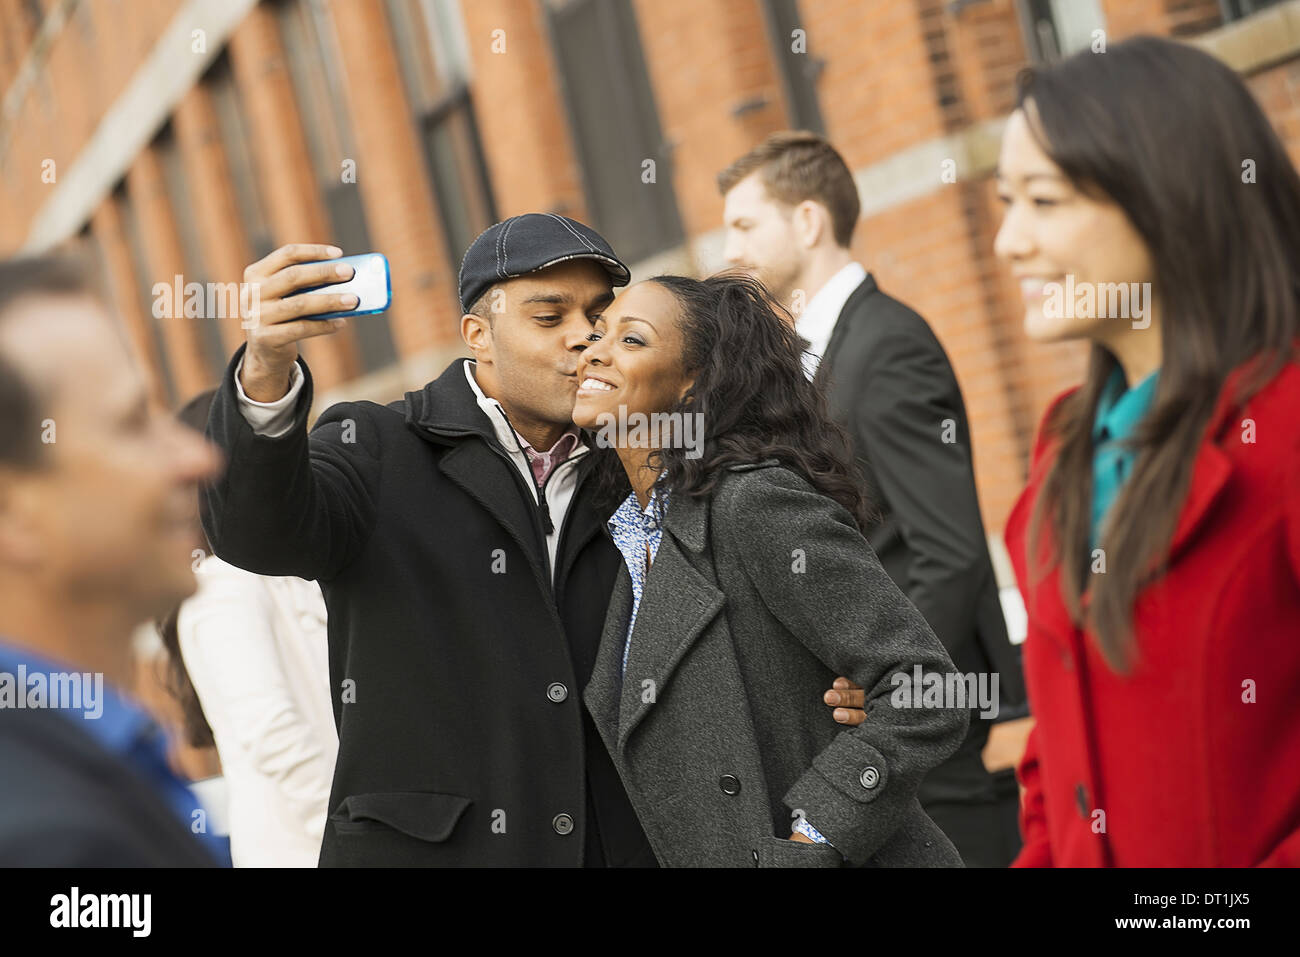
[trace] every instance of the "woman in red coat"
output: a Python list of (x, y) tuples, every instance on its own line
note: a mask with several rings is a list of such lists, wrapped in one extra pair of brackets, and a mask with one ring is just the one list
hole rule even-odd
[(1051, 405), (1035, 442), (1028, 485), (1008, 520), (1006, 539), (1029, 615), (1024, 665), (1036, 724), (1021, 765), (1023, 849), (1018, 866), (1235, 866), (1300, 864), (1300, 364), (1300, 179), (1260, 109), (1236, 74), (1205, 53), (1169, 41), (1141, 37), (1025, 75), (999, 158), (998, 187), (1006, 212), (995, 246), (1022, 286), (1027, 334), (1037, 341), (1089, 340), (1091, 356), (1086, 380)]

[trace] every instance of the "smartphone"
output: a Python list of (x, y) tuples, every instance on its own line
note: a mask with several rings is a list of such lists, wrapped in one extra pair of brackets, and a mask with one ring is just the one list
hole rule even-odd
[(314, 315), (303, 316), (304, 319), (316, 320), (377, 314), (387, 310), (391, 304), (391, 277), (389, 264), (385, 256), (379, 253), (368, 253), (329, 260), (324, 262), (349, 264), (354, 268), (354, 274), (351, 279), (297, 291), (290, 295), (310, 295), (314, 293), (351, 294), (358, 296), (358, 306), (352, 310), (331, 312)]

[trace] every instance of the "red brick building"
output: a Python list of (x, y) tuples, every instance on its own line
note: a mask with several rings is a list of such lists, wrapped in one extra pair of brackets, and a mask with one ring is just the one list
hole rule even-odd
[(239, 280), (244, 266), (284, 241), (333, 241), (350, 253), (383, 250), (393, 265), (394, 306), (384, 318), (359, 319), (341, 334), (304, 343), (318, 386), (318, 408), (357, 394), (383, 402), (427, 381), (460, 349), (455, 274), (461, 252), (475, 233), (498, 218), (533, 209), (563, 212), (599, 227), (641, 276), (664, 270), (710, 271), (720, 265), (722, 203), (713, 182), (717, 171), (772, 130), (805, 126), (828, 134), (855, 171), (864, 205), (854, 250), (887, 290), (926, 315), (951, 356), (970, 408), (981, 497), (990, 533), (996, 535), (1022, 482), (1032, 429), (1048, 398), (1080, 375), (1082, 352), (1028, 344), (1021, 334), (1019, 296), (991, 255), (999, 214), (991, 183), (1001, 124), (1012, 105), (1015, 73), (1026, 63), (1082, 48), (1141, 32), (1181, 37), (1204, 46), (1245, 75), (1296, 158), (1300, 158), (1300, 0), (307, 0), (0, 0), (0, 254), (46, 249), (81, 233), (98, 244), (109, 267), (116, 303), (160, 401), (174, 406), (212, 384), (243, 336), (238, 318), (153, 318), (154, 283)]

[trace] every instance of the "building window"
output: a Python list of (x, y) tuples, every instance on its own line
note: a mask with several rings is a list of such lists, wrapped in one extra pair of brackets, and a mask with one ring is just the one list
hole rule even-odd
[(1266, 8), (1280, 4), (1283, 0), (1219, 0), (1224, 22), (1229, 22), (1247, 17)]
[[(191, 193), (178, 147), (169, 121), (152, 144), (158, 155), (169, 205), (181, 248), (183, 270), (182, 289), (192, 282), (197, 282), (206, 289), (210, 277), (203, 258), (197, 224), (192, 214)], [(220, 381), (225, 369), (227, 357), (217, 317), (204, 315), (192, 320), (185, 319), (183, 302), (174, 304), (175, 314), (172, 321), (195, 321), (198, 325), (198, 341), (204, 363), (212, 373), (214, 382)], [(173, 276), (160, 276), (157, 281), (172, 283)]]
[(1076, 52), (1092, 47), (1094, 31), (1104, 30), (1106, 25), (1099, 0), (1020, 0), (1018, 10), (1031, 58), (1037, 62), (1053, 63)]
[(803, 28), (796, 0), (763, 0), (762, 4), (769, 37), (780, 73), (788, 107), (791, 128), (811, 131), (825, 135), (825, 128), (817, 97), (817, 81), (825, 65), (825, 61), (814, 56), (807, 50), (805, 30), (803, 53), (795, 49), (795, 31)]
[(232, 182), (233, 191), (241, 220), (254, 260), (263, 258), (275, 248), (253, 163), (244, 111), (230, 65), (228, 53), (223, 51), (209, 70), (204, 81), (210, 91)]
[[(545, 9), (571, 133), (581, 170), (588, 208), (595, 225), (625, 261), (633, 262), (680, 244), (685, 239), (674, 196), (668, 150), (662, 135), (630, 0), (548, 0)], [(643, 182), (648, 160), (654, 163), (654, 183)]]
[[(306, 137), (309, 155), (331, 226), (329, 241), (351, 255), (373, 251), (361, 197), (356, 183), (343, 181), (344, 161), (356, 159), (355, 142), (348, 118), (345, 86), (333, 24), (324, 0), (281, 0), (274, 7), (279, 22), (290, 77)], [(379, 316), (369, 316), (352, 323), (363, 370), (371, 371), (389, 366), (398, 360), (387, 320)]]
[(165, 320), (154, 319), (152, 293), (154, 282), (150, 275), (138, 222), (124, 180), (117, 185), (112, 194), (112, 199), (122, 226), (126, 241), (128, 257), (131, 263), (135, 290), (139, 298), (142, 320), (148, 331), (157, 365), (156, 370), (162, 385), (165, 401), (171, 407), (177, 407), (177, 394), (165, 340), (159, 323)]
[(458, 272), (462, 255), (474, 238), (498, 219), (483, 150), (472, 106), (468, 53), (457, 0), (387, 0), (393, 38), (439, 213), (448, 259), (453, 275)]

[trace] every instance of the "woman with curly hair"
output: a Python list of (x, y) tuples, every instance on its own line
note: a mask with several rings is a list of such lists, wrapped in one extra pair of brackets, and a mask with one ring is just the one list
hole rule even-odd
[[(898, 689), (924, 675), (952, 671), (950, 659), (922, 617), (892, 582), (861, 533), (867, 517), (844, 436), (830, 421), (824, 400), (805, 377), (793, 325), (756, 280), (726, 275), (703, 280), (663, 276), (629, 287), (605, 310), (580, 361), (574, 421), (617, 452), (602, 459), (600, 480), (612, 514), (608, 527), (625, 560), (614, 590), (595, 667), (584, 696), (660, 863), (667, 866), (961, 866), (955, 847), (921, 809), (915, 793), (922, 776), (957, 748), (970, 721), (965, 708), (930, 699), (920, 708)], [(853, 729), (839, 728), (825, 711), (821, 695), (839, 673), (867, 688), (867, 720)]]

